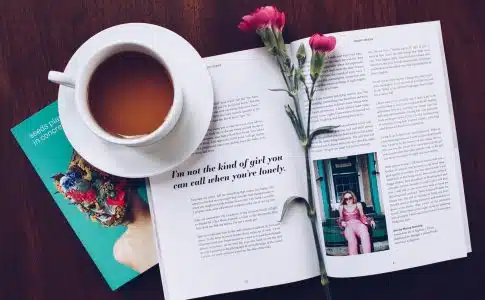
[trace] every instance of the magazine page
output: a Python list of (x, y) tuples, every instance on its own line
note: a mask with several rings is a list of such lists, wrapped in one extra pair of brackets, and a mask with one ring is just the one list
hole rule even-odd
[(283, 222), (278, 222), (284, 201), (289, 197), (305, 195), (306, 190), (303, 152), (284, 109), (290, 98), (282, 93), (269, 91), (269, 88), (284, 88), (284, 83), (274, 61), (265, 49), (255, 49), (207, 58), (206, 63), (212, 78), (215, 94), (215, 103), (212, 123), (204, 140), (195, 154), (185, 163), (169, 173), (150, 178), (153, 215), (156, 225), (165, 299), (185, 299), (281, 284), (318, 276), (319, 272), (311, 226), (303, 206), (291, 209)]
[[(463, 189), (452, 107), (439, 22), (420, 23), (331, 34), (337, 38), (337, 48), (327, 57), (325, 74), (316, 85), (315, 99), (312, 103), (312, 128), (328, 125), (339, 125), (335, 132), (318, 137), (312, 145), (311, 157), (314, 163), (313, 176), (314, 187), (322, 223), (321, 232), (324, 241), (325, 259), (329, 275), (335, 277), (361, 276), (414, 267), (465, 256), (470, 248)], [(296, 50), (302, 41), (308, 45), (308, 39), (293, 42), (292, 48)], [(308, 103), (304, 102), (303, 111), (308, 111)]]
[[(58, 207), (107, 282), (111, 289), (115, 290), (158, 263), (147, 197), (147, 189), (143, 180), (121, 178), (107, 174), (93, 167), (74, 150), (65, 135), (59, 119), (57, 100), (25, 120), (11, 130), (20, 146), (30, 161)], [(61, 254), (58, 263), (69, 263), (64, 261)], [(37, 201), (42, 199), (31, 199)]]

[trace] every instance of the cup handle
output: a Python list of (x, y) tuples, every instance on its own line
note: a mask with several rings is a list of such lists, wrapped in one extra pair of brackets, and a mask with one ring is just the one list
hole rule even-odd
[(49, 71), (48, 76), (48, 80), (54, 83), (56, 83), (67, 87), (74, 88), (75, 86), (75, 81), (68, 75), (64, 73), (56, 71)]

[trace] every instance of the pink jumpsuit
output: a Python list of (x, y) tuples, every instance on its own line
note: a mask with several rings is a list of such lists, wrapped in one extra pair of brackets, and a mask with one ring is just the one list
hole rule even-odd
[(353, 211), (349, 212), (344, 207), (342, 210), (342, 218), (339, 219), (339, 225), (343, 221), (345, 221), (347, 225), (344, 228), (344, 235), (348, 243), (348, 247), (349, 255), (358, 255), (358, 236), (360, 239), (363, 253), (371, 253), (371, 242), (369, 232), (367, 227), (368, 221), (366, 216), (361, 216), (358, 208), (356, 206)]

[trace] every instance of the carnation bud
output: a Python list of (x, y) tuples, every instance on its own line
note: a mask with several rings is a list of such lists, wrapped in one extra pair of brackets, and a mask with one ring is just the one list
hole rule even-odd
[(303, 42), (299, 47), (296, 55), (298, 62), (299, 68), (302, 68), (306, 60), (306, 52)]

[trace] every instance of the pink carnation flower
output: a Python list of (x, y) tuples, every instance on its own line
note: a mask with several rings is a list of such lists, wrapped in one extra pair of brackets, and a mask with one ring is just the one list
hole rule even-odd
[(326, 36), (322, 34), (316, 33), (311, 36), (309, 43), (312, 50), (317, 52), (324, 53), (332, 51), (335, 48), (336, 44), (336, 38), (332, 36)]
[(257, 9), (252, 13), (243, 17), (241, 22), (239, 23), (238, 28), (243, 31), (255, 31), (262, 28), (267, 27), (271, 27), (275, 30), (282, 31), (284, 27), (285, 23), (285, 13), (281, 12), (274, 6), (265, 6)]

